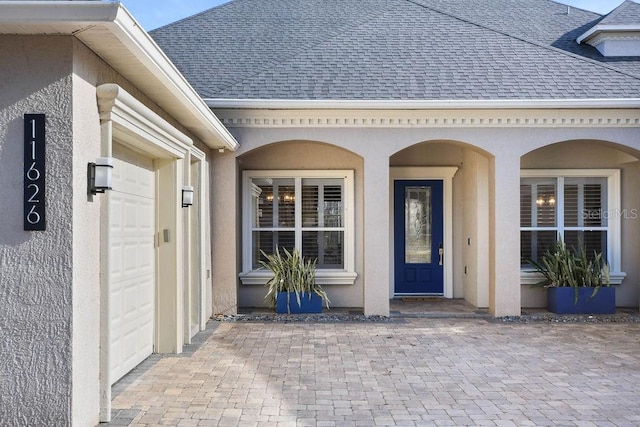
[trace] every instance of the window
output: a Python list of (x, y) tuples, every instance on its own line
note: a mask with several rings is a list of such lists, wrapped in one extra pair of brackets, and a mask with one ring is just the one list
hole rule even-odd
[(620, 271), (620, 241), (619, 170), (568, 170), (562, 171), (522, 170), (520, 198), (521, 246), (521, 257), (524, 268), (528, 267), (526, 259), (540, 260), (545, 251), (553, 247), (559, 236), (570, 248), (584, 243), (588, 256), (593, 256), (594, 251), (603, 253), (603, 257), (612, 265), (612, 271)]
[(240, 276), (243, 284), (263, 284), (268, 278), (267, 272), (260, 269), (260, 261), (264, 260), (263, 252), (267, 254), (275, 254), (276, 248), (299, 249), (303, 257), (317, 259), (317, 281), (322, 284), (337, 283), (351, 283), (355, 280), (354, 263), (354, 246), (353, 171), (245, 171), (243, 175), (243, 234), (244, 238), (243, 257), (243, 272)]

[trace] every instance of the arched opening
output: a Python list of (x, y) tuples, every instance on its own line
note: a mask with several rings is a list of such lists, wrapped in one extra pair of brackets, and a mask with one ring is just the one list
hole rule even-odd
[[(450, 298), (462, 298), (477, 307), (489, 307), (490, 267), (490, 181), (492, 154), (471, 145), (460, 141), (437, 140), (417, 143), (390, 156), (391, 180), (390, 212), (393, 224), (390, 230), (390, 239), (392, 258), (390, 266), (390, 297), (400, 297), (408, 287), (403, 288), (398, 286), (403, 280), (410, 281), (415, 275), (406, 265), (414, 262), (406, 252), (412, 251), (419, 255), (421, 248), (406, 249), (414, 238), (415, 227), (407, 226), (410, 222), (415, 222), (414, 213), (423, 211), (412, 206), (422, 197), (417, 189), (434, 184), (437, 197), (441, 197), (443, 202), (432, 203), (426, 217), (438, 218), (437, 209), (441, 209), (442, 224), (432, 222), (430, 233), (424, 236), (432, 247), (422, 251), (425, 258), (416, 262), (442, 268), (442, 288), (432, 287), (434, 294)], [(423, 273), (430, 277), (432, 273), (427, 269), (422, 269)], [(442, 184), (442, 196), (438, 191)], [(403, 204), (401, 197), (406, 199)]]
[[(520, 225), (521, 229), (521, 254), (524, 272), (529, 267), (525, 260), (538, 258), (559, 237), (569, 245), (584, 244), (589, 253), (602, 252), (612, 268), (611, 282), (616, 286), (616, 305), (620, 307), (638, 307), (640, 271), (637, 264), (640, 257), (640, 247), (637, 243), (640, 236), (640, 222), (639, 218), (640, 194), (637, 189), (637, 184), (640, 180), (640, 151), (626, 146), (598, 140), (571, 140), (548, 145), (529, 152), (521, 157)], [(522, 277), (522, 307), (546, 307), (546, 293), (544, 289), (530, 286), (536, 279), (523, 272)]]
[(239, 203), (242, 217), (240, 234), (242, 238), (238, 256), (241, 261), (238, 307), (263, 307), (266, 290), (263, 285), (268, 279), (259, 268), (262, 252), (273, 253), (276, 247), (299, 248), (302, 254), (318, 260), (317, 283), (323, 285), (334, 307), (363, 307), (364, 282), (363, 277), (364, 201), (362, 192), (364, 168), (363, 158), (338, 146), (320, 142), (303, 140), (277, 142), (257, 148), (241, 155), (237, 159), (240, 186)]

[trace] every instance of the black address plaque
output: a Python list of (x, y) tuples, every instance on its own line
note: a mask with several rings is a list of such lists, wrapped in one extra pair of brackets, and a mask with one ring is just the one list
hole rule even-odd
[(24, 114), (24, 230), (34, 230), (41, 231), (46, 229), (45, 194), (46, 186), (45, 149), (45, 114)]

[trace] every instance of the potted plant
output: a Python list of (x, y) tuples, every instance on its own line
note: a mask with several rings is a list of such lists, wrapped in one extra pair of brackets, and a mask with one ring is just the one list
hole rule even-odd
[(281, 252), (277, 246), (275, 253), (271, 255), (261, 251), (267, 261), (259, 261), (262, 266), (272, 271), (274, 276), (266, 283), (268, 290), (265, 298), (269, 303), (270, 307), (275, 307), (277, 313), (321, 313), (323, 300), (328, 308), (330, 302), (325, 291), (315, 281), (317, 259), (304, 260), (297, 248), (290, 252), (284, 247)]
[(540, 263), (529, 259), (529, 263), (545, 278), (537, 284), (547, 288), (547, 308), (552, 312), (560, 314), (615, 314), (615, 288), (611, 287), (609, 277), (610, 268), (600, 253), (594, 252), (594, 256), (590, 260), (583, 244), (576, 248), (569, 249), (560, 239), (553, 249), (545, 252)]

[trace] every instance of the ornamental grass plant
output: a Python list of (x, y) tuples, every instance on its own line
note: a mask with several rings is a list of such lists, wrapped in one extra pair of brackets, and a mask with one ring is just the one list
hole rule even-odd
[(276, 300), (278, 293), (284, 292), (289, 293), (294, 293), (299, 307), (301, 304), (301, 299), (306, 296), (311, 299), (311, 294), (315, 293), (322, 298), (327, 308), (329, 308), (329, 299), (323, 288), (315, 282), (317, 259), (304, 259), (297, 248), (290, 252), (285, 248), (281, 249), (277, 247), (275, 253), (271, 255), (261, 252), (266, 261), (260, 261), (261, 266), (272, 271), (274, 276), (266, 283), (268, 290), (265, 298), (272, 309), (276, 306)]
[(533, 260), (527, 261), (545, 278), (536, 285), (547, 287), (575, 287), (575, 299), (577, 303), (579, 287), (594, 287), (591, 297), (594, 297), (602, 286), (610, 287), (610, 267), (600, 253), (594, 251), (593, 257), (589, 259), (583, 242), (576, 248), (568, 248), (560, 238), (552, 250), (547, 250), (539, 263)]

